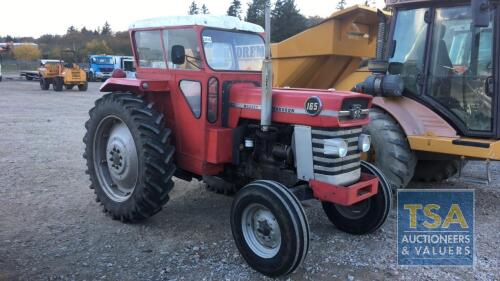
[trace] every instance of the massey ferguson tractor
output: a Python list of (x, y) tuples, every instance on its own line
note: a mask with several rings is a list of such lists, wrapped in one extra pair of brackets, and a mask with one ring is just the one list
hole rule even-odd
[(359, 159), (362, 153), (370, 150), (370, 136), (361, 133), (368, 122), (372, 96), (346, 91), (272, 88), (272, 71), (269, 43), (269, 13), (267, 13), (266, 32), (259, 26), (241, 21), (234, 17), (194, 16), (159, 18), (140, 21), (131, 25), (130, 34), (134, 57), (137, 68), (136, 78), (126, 78), (123, 71), (117, 70), (101, 87), (101, 92), (109, 92), (95, 102), (95, 107), (90, 110), (84, 139), (86, 160), (92, 188), (105, 210), (112, 218), (126, 222), (141, 221), (159, 212), (167, 201), (174, 184), (172, 176), (188, 181), (194, 178), (205, 181), (212, 189), (229, 193), (236, 192), (231, 209), (230, 224), (237, 248), (251, 267), (268, 276), (290, 275), (304, 260), (309, 248), (309, 225), (300, 201), (311, 199), (320, 200), (327, 217), (340, 230), (354, 234), (363, 234), (377, 231), (385, 221), (391, 206), (392, 195), (389, 183), (376, 167)]

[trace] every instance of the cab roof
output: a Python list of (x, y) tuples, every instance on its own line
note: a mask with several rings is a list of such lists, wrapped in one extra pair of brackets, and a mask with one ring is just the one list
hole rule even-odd
[(227, 16), (199, 15), (192, 15), (190, 16), (174, 16), (153, 18), (136, 21), (130, 25), (129, 29), (136, 29), (159, 28), (164, 27), (187, 26), (202, 26), (225, 29), (261, 33), (265, 31), (261, 26), (238, 19), (237, 17)]

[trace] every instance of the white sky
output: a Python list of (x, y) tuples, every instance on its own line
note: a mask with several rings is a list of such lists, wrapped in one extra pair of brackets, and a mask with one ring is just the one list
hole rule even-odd
[[(59, 0), (44, 1), (36, 0), (8, 0), (2, 2), (0, 12), (0, 36), (10, 35), (15, 37), (26, 36), (38, 37), (44, 34), (64, 34), (68, 26), (73, 25), (79, 29), (85, 26), (90, 29), (94, 29), (108, 21), (114, 31), (120, 31), (127, 30), (130, 23), (139, 19), (161, 16), (176, 15), (186, 15), (191, 0), (144, 0), (140, 1), (92, 0), (77, 1)], [(296, 0), (296, 4), (303, 14), (310, 16), (318, 15), (324, 17), (328, 16), (334, 12), (337, 2), (336, 0)], [(231, 0), (197, 0), (198, 5), (206, 4), (211, 14), (216, 15), (222, 15), (226, 12)], [(362, 0), (347, 0), (348, 6), (365, 2)], [(384, 6), (384, 0), (376, 0), (378, 8)], [(251, 0), (242, 0), (244, 11)]]

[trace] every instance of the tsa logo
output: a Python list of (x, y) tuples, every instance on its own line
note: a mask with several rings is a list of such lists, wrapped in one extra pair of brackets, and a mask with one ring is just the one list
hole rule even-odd
[(453, 265), (472, 266), (474, 259), (474, 190), (398, 190), (398, 227), (397, 231), (398, 237), (398, 265)]

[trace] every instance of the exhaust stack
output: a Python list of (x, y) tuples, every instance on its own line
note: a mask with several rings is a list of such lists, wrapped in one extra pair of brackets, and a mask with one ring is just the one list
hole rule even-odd
[(270, 5), (266, 3), (265, 16), (265, 57), (263, 62), (262, 75), (262, 80), (261, 111), (261, 128), (264, 132), (268, 131), (271, 124), (272, 110), (272, 84), (273, 86), (272, 76), (273, 74), (271, 56), (270, 41), (271, 26), (270, 28)]

